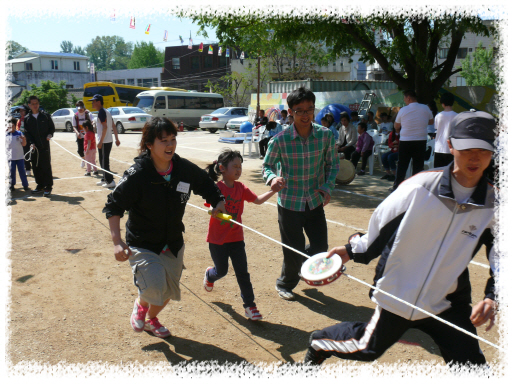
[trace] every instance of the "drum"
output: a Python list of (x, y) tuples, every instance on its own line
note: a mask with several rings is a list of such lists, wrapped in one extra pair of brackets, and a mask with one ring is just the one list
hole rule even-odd
[(311, 257), (305, 261), (301, 268), (301, 276), (308, 285), (316, 286), (329, 284), (339, 278), (346, 268), (344, 267), (340, 256), (336, 254), (329, 259), (325, 258), (328, 252), (322, 252)]
[(336, 177), (336, 182), (337, 182), (344, 185), (349, 184), (355, 177), (355, 168), (350, 160), (342, 159), (340, 161), (340, 166), (339, 171)]

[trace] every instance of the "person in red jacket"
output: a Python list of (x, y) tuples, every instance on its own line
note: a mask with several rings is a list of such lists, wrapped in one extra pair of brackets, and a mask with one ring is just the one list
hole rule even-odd
[(381, 179), (389, 180), (390, 181), (394, 181), (396, 176), (396, 164), (398, 160), (399, 137), (400, 136), (393, 127), (393, 131), (389, 133), (388, 144), (390, 151), (385, 153), (381, 155), (382, 164), (386, 173)]

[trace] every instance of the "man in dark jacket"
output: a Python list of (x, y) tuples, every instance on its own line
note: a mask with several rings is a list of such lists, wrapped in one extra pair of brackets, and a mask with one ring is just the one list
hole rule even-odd
[(25, 118), (24, 125), (26, 138), (31, 149), (36, 151), (32, 155), (32, 159), (36, 188), (32, 190), (33, 195), (44, 191), (44, 197), (49, 197), (51, 193), (53, 185), (53, 180), (51, 162), (50, 146), (49, 142), (55, 131), (55, 127), (51, 117), (48, 113), (39, 110), (39, 100), (37, 96), (30, 96), (28, 103), (31, 112)]

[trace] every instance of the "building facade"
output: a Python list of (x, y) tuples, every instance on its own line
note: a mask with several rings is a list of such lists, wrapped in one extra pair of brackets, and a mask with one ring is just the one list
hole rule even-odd
[(71, 53), (60, 53), (36, 51), (26, 51), (7, 61), (6, 66), (8, 75), (7, 79), (27, 89), (31, 89), (30, 85), (33, 84), (40, 86), (42, 80), (49, 80), (58, 83), (62, 80), (66, 81), (66, 88), (82, 88), (85, 83), (90, 82), (90, 78), (87, 56)]
[(131, 85), (143, 87), (162, 87), (162, 75), (165, 70), (161, 66), (156, 68), (148, 68), (126, 69), (121, 70), (99, 71), (96, 72), (96, 81), (107, 81), (118, 84)]
[[(226, 56), (225, 48), (219, 57), (219, 48), (218, 44), (211, 44), (213, 53), (209, 54), (209, 44), (204, 44), (203, 51), (199, 52), (199, 45), (193, 45), (191, 50), (186, 45), (166, 47), (165, 54), (165, 62), (162, 77), (162, 86), (169, 87), (181, 88), (200, 92), (209, 91), (207, 86), (208, 80), (214, 81), (231, 72), (231, 58)], [(234, 53), (230, 52), (230, 56)]]

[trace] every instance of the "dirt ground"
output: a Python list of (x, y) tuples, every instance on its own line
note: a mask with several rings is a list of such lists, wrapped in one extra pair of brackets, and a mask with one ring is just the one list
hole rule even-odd
[[(311, 331), (345, 321), (368, 321), (375, 307), (368, 297), (368, 288), (346, 277), (322, 288), (313, 288), (302, 282), (295, 290), (297, 300), (289, 302), (280, 299), (275, 290), (275, 280), (279, 276), (282, 260), (282, 250), (280, 246), (245, 229), (246, 252), (257, 304), (264, 321), (250, 322), (244, 315), (240, 293), (232, 268), (226, 277), (216, 283), (212, 293), (206, 292), (202, 285), (205, 268), (212, 264), (205, 238), (209, 217), (206, 213), (189, 206), (185, 214), (185, 268), (181, 281), (182, 301), (170, 303), (159, 316), (160, 321), (171, 330), (172, 336), (162, 340), (147, 333), (138, 334), (131, 329), (129, 318), (137, 292), (128, 263), (116, 262), (107, 222), (101, 211), (109, 191), (96, 186), (97, 178), (85, 177), (77, 159), (52, 143), (52, 160), (55, 183), (51, 198), (33, 197), (18, 189), (12, 194), (16, 202), (8, 208), (11, 212), (12, 251), (7, 253), (11, 264), (12, 285), (9, 298), (7, 359), (9, 370), (25, 361), (49, 365), (97, 362), (119, 364), (164, 362), (172, 365), (213, 360), (232, 363), (290, 363), (303, 361)], [(378, 171), (374, 176), (360, 177), (348, 186), (339, 186), (326, 210), (330, 246), (344, 244), (356, 228), (367, 229), (369, 218), (391, 184), (380, 180)], [(403, 362), (426, 362), (443, 363), (439, 349), (428, 336), (412, 329), (378, 360), (379, 364)], [(279, 240), (275, 195), (269, 202), (260, 206), (246, 204), (243, 223)], [(263, 183), (259, 169), (261, 161), (253, 155), (245, 164), (241, 180), (259, 195), (269, 189)], [(136, 154), (134, 145), (114, 148), (111, 155), (111, 169), (121, 175)], [(489, 269), (470, 264), (474, 303), (481, 300)], [(178, 144), (178, 153), (204, 167), (207, 163), (184, 134)], [(368, 265), (349, 263), (346, 272), (367, 282), (372, 282), (377, 259)], [(500, 321), (489, 333), (479, 328), (479, 335), (492, 342), (498, 343)], [(496, 349), (484, 343), (480, 343), (488, 361), (499, 360), (500, 356)], [(72, 140), (55, 140), (75, 154), (76, 146)], [(474, 260), (487, 265), (485, 254), (481, 250)], [(202, 207), (203, 200), (194, 194), (189, 202)], [(341, 360), (331, 358), (327, 364), (343, 364)], [(214, 160), (216, 151), (213, 146), (207, 155)], [(126, 216), (122, 220), (123, 235)], [(200, 140), (210, 140), (206, 134)], [(33, 177), (28, 178), (34, 188)]]

